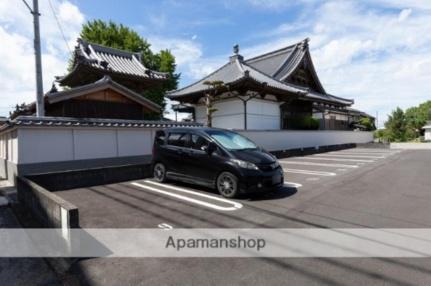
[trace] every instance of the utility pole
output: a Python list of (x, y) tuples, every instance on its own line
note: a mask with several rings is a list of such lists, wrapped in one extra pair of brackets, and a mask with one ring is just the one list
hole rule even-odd
[(39, 10), (38, 0), (33, 0), (33, 10), (25, 0), (23, 0), (24, 3), (30, 11), (33, 16), (34, 32), (34, 41), (35, 59), (36, 81), (36, 113), (37, 117), (42, 117), (45, 113), (44, 109), (43, 88), (42, 72), (41, 55), (40, 35), (39, 18), (40, 15)]
[(44, 109), (43, 88), (42, 73), (41, 56), (40, 35), (39, 18), (40, 14), (39, 13), (38, 0), (33, 0), (33, 8), (34, 32), (34, 42), (35, 56), (36, 78), (36, 88), (37, 92), (36, 107), (36, 113), (37, 117), (42, 117), (45, 113)]

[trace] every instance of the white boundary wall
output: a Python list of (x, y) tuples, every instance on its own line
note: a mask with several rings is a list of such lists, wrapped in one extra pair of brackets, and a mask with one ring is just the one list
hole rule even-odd
[(356, 143), (357, 144), (373, 142), (373, 132), (353, 131), (335, 131), (329, 130), (325, 131), (321, 130), (317, 131), (305, 131), (283, 130), (246, 130), (248, 131), (239, 130), (237, 131), (255, 142), (255, 143), (269, 151), (280, 151), (292, 149), (304, 148), (324, 146)]
[(154, 137), (154, 129), (131, 128), (129, 129), (121, 128), (115, 129), (90, 127), (92, 128), (22, 128), (18, 129), (19, 147), (19, 156), (16, 162), (22, 164), (67, 161), (134, 156), (151, 155), (152, 144)]
[(391, 143), (390, 146), (391, 149), (395, 149), (412, 150), (431, 150), (431, 143)]

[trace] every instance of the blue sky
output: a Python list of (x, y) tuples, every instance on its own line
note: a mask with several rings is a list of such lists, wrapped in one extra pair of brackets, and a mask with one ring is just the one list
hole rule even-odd
[[(326, 90), (335, 95), (355, 99), (355, 107), (374, 115), (378, 112), (381, 126), (389, 112), (398, 106), (406, 108), (431, 99), (431, 20), (431, 0), (365, 0), (361, 1), (337, 0), (320, 1), (314, 0), (288, 1), (284, 0), (190, 1), (169, 0), (147, 1), (51, 0), (52, 4), (65, 33), (69, 48), (73, 48), (82, 23), (92, 19), (112, 20), (132, 27), (150, 42), (155, 51), (166, 48), (171, 49), (177, 59), (178, 71), (182, 74), (180, 87), (205, 75), (226, 62), (234, 44), (239, 44), (241, 53), (246, 57), (266, 52), (289, 45), (308, 37), (314, 64)], [(6, 115), (16, 102), (31, 102), (34, 97), (34, 77), (31, 16), (21, 1), (0, 0), (0, 57), (6, 60), (0, 61), (0, 115)], [(47, 0), (40, 0), (45, 91), (50, 88), (54, 75), (64, 74), (69, 56), (68, 48), (61, 36)]]

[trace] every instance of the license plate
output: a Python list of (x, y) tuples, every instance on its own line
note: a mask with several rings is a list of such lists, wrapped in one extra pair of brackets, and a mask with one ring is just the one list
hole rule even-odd
[(279, 175), (274, 175), (272, 178), (272, 184), (276, 184), (280, 183), (281, 179), (281, 175), (277, 174)]

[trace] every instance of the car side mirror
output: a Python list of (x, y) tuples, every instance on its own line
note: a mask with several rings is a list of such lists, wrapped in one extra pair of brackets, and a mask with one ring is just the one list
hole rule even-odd
[(217, 147), (213, 142), (210, 142), (206, 148), (206, 151), (208, 155), (210, 155), (216, 151)]

